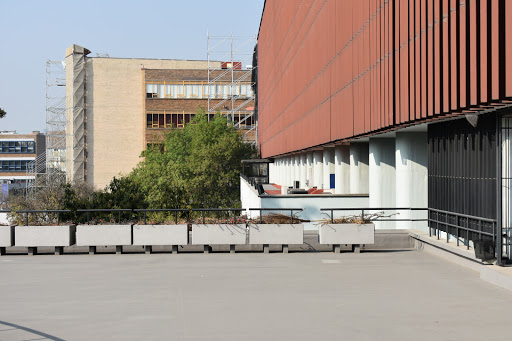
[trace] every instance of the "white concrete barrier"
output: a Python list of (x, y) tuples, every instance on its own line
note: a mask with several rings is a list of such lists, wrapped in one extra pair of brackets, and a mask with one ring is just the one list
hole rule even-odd
[(75, 241), (75, 226), (16, 226), (14, 230), (15, 238), (15, 246), (32, 247), (60, 247), (74, 245)]
[(320, 244), (334, 244), (338, 245), (345, 244), (374, 244), (375, 226), (372, 222), (368, 224), (327, 224), (319, 225), (318, 229), (319, 241)]
[(0, 226), (0, 247), (6, 247), (13, 246), (14, 244), (14, 227), (12, 226)]
[(77, 246), (106, 246), (113, 245), (120, 246), (132, 244), (132, 225), (78, 225), (76, 229), (76, 242)]
[(192, 227), (192, 245), (217, 245), (221, 244), (228, 245), (235, 245), (246, 244), (246, 228), (245, 224), (194, 224)]
[(155, 245), (188, 245), (188, 228), (187, 224), (179, 224), (177, 225), (134, 225), (133, 230), (133, 245), (146, 245), (150, 246)]
[(303, 244), (303, 240), (304, 224), (251, 224), (249, 227), (249, 244), (280, 244), (284, 245), (295, 244)]

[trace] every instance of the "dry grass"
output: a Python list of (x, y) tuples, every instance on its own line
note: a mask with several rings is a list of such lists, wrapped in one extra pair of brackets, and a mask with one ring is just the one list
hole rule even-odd
[(309, 220), (301, 219), (295, 216), (292, 218), (288, 215), (277, 213), (270, 213), (262, 216), (262, 219), (258, 218), (251, 219), (249, 223), (257, 224), (261, 224), (261, 221), (263, 221), (263, 224), (291, 224), (289, 223), (298, 224), (304, 222), (310, 222)]
[(389, 218), (400, 213), (395, 213), (387, 215), (384, 214), (384, 212), (375, 212), (377, 213), (365, 214), (364, 216), (360, 215), (356, 215), (346, 216), (340, 218), (336, 218), (332, 220), (329, 218), (323, 219), (319, 222), (322, 224), (366, 224), (382, 218)]

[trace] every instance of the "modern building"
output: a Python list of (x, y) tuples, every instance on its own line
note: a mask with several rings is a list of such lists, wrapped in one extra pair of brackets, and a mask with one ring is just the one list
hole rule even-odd
[[(257, 79), (258, 145), (262, 157), (275, 160), (270, 166), (270, 182), (285, 188), (299, 181), (299, 187), (323, 189), (340, 196), (362, 195), (368, 197), (367, 207), (428, 208), (429, 215), (407, 211), (401, 211), (401, 219), (422, 217), (430, 219), (427, 223), (453, 235), (464, 236), (465, 241), (489, 237), (498, 248), (498, 257), (510, 258), (511, 166), (510, 134), (512, 111), (512, 1), (445, 0), (437, 1), (407, 0), (365, 1), (287, 1), (267, 0), (264, 5), (257, 45)], [(392, 225), (396, 227), (410, 227), (410, 221)], [(339, 199), (338, 208), (347, 202)]]
[(160, 143), (163, 131), (180, 127), (187, 124), (200, 106), (207, 111), (209, 107), (225, 113), (229, 112), (231, 120), (241, 128), (249, 128), (252, 124), (251, 114), (254, 108), (250, 78), (237, 79), (236, 74), (246, 74), (239, 63), (224, 63), (215, 61), (95, 57), (89, 57), (90, 51), (78, 45), (73, 45), (66, 50), (66, 114), (67, 118), (66, 165), (67, 177), (69, 181), (85, 181), (97, 188), (102, 188), (120, 173), (127, 174), (141, 161), (140, 154), (150, 144)]
[(45, 157), (45, 135), (38, 131), (34, 131), (29, 134), (17, 134), (16, 131), (0, 131), (0, 182), (2, 189), (0, 199), (5, 198), (11, 189), (18, 188), (22, 188), (26, 187), (29, 180), (33, 180), (35, 178), (26, 175), (32, 163), (32, 167), (37, 157)]

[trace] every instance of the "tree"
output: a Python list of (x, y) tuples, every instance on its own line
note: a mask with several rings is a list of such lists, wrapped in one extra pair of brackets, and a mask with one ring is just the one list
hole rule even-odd
[(6, 116), (7, 112), (6, 114), (6, 111), (1, 108), (0, 109), (0, 119)]
[(239, 195), (241, 160), (249, 158), (254, 154), (254, 150), (243, 142), (239, 131), (230, 124), (224, 116), (217, 115), (210, 121), (201, 108), (192, 121), (182, 129), (174, 129), (166, 135), (163, 152), (156, 147), (143, 152), (145, 160), (138, 165), (131, 175), (140, 186), (150, 207), (157, 208), (236, 207), (240, 206)]

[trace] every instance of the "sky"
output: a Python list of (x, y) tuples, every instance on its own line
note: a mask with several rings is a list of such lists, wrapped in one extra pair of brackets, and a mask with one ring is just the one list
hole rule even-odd
[(46, 131), (46, 60), (59, 61), (64, 60), (66, 48), (76, 43), (92, 51), (91, 56), (107, 53), (111, 57), (207, 60), (207, 32), (218, 37), (232, 34), (239, 36), (257, 35), (262, 12), (264, 0), (182, 0), (124, 1), (94, 0), (83, 1), (69, 0), (0, 0), (0, 107), (7, 112), (7, 116), (0, 120), (0, 130), (15, 130), (19, 133), (26, 133), (35, 130)]

